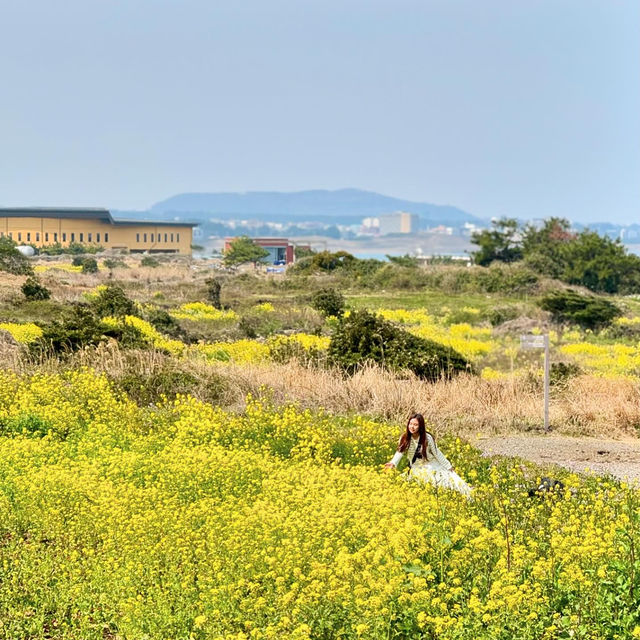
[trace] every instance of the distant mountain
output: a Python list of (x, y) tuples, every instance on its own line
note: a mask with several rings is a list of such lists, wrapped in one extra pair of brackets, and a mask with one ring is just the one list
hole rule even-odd
[(176, 195), (153, 205), (148, 213), (155, 217), (177, 216), (181, 217), (230, 219), (238, 217), (274, 221), (316, 220), (320, 222), (337, 222), (349, 224), (360, 221), (364, 217), (376, 216), (400, 210), (418, 214), (426, 225), (443, 224), (459, 224), (470, 222), (481, 223), (480, 219), (454, 206), (414, 202), (356, 189), (331, 190), (312, 190), (288, 193), (276, 192), (218, 193), (189, 193)]

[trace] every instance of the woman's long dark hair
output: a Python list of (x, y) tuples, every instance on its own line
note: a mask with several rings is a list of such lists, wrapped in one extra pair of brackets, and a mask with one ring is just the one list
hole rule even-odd
[[(419, 436), (419, 445), (421, 448), (422, 457), (426, 460), (427, 452), (427, 433), (425, 424), (425, 420), (422, 414), (418, 413), (413, 413), (408, 419), (406, 428), (404, 433), (401, 435), (398, 447), (398, 451), (403, 453), (407, 450), (412, 437), (412, 435), (409, 429), (409, 424), (413, 419), (417, 419), (419, 426), (418, 434)], [(433, 435), (429, 433), (434, 440)]]

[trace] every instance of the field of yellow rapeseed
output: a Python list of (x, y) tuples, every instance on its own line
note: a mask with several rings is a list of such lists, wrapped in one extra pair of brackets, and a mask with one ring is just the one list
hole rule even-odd
[(8, 332), (13, 338), (17, 342), (21, 344), (28, 344), (36, 340), (43, 335), (42, 329), (37, 325), (33, 323), (14, 323), (7, 322), (3, 323), (0, 323), (0, 329)]
[(372, 638), (379, 639), (620, 639), (640, 636), (639, 492), (613, 480), (564, 474), (565, 492), (530, 498), (526, 488), (536, 483), (536, 469), (511, 462), (491, 463), (463, 441), (449, 438), (440, 444), (457, 469), (474, 487), (473, 499), (404, 481), (403, 476), (380, 469), (393, 451), (400, 427), (355, 416), (342, 416), (250, 401), (244, 414), (234, 414), (185, 396), (143, 409), (112, 389), (106, 379), (87, 371), (26, 377), (0, 372), (0, 634), (5, 638), (152, 639)]
[(175, 318), (180, 319), (216, 321), (225, 320), (236, 320), (238, 316), (233, 310), (220, 310), (212, 306), (202, 302), (184, 303), (170, 314)]

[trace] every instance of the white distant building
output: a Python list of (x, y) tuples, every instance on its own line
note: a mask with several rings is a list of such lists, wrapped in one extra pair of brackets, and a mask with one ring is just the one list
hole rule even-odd
[(440, 225), (429, 229), (430, 234), (431, 233), (443, 235), (453, 235), (453, 228), (448, 226), (442, 225)]
[(475, 224), (470, 222), (466, 222), (463, 224), (462, 231), (462, 235), (467, 236), (471, 236), (472, 234), (481, 230), (481, 228)]
[(379, 219), (376, 217), (365, 217), (362, 221), (359, 232), (363, 234), (379, 234)]
[(419, 217), (415, 214), (399, 211), (388, 214), (383, 214), (378, 217), (379, 223), (379, 231), (380, 235), (399, 234), (407, 234), (416, 232), (418, 229)]

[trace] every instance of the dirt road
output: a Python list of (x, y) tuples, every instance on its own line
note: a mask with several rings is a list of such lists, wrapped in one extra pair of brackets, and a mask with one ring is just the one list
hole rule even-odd
[(552, 435), (547, 436), (505, 436), (477, 437), (471, 442), (483, 451), (485, 455), (517, 456), (541, 465), (558, 465), (576, 471), (583, 472), (587, 470), (600, 474), (608, 474), (640, 484), (640, 439), (613, 440), (590, 438), (577, 438)]

